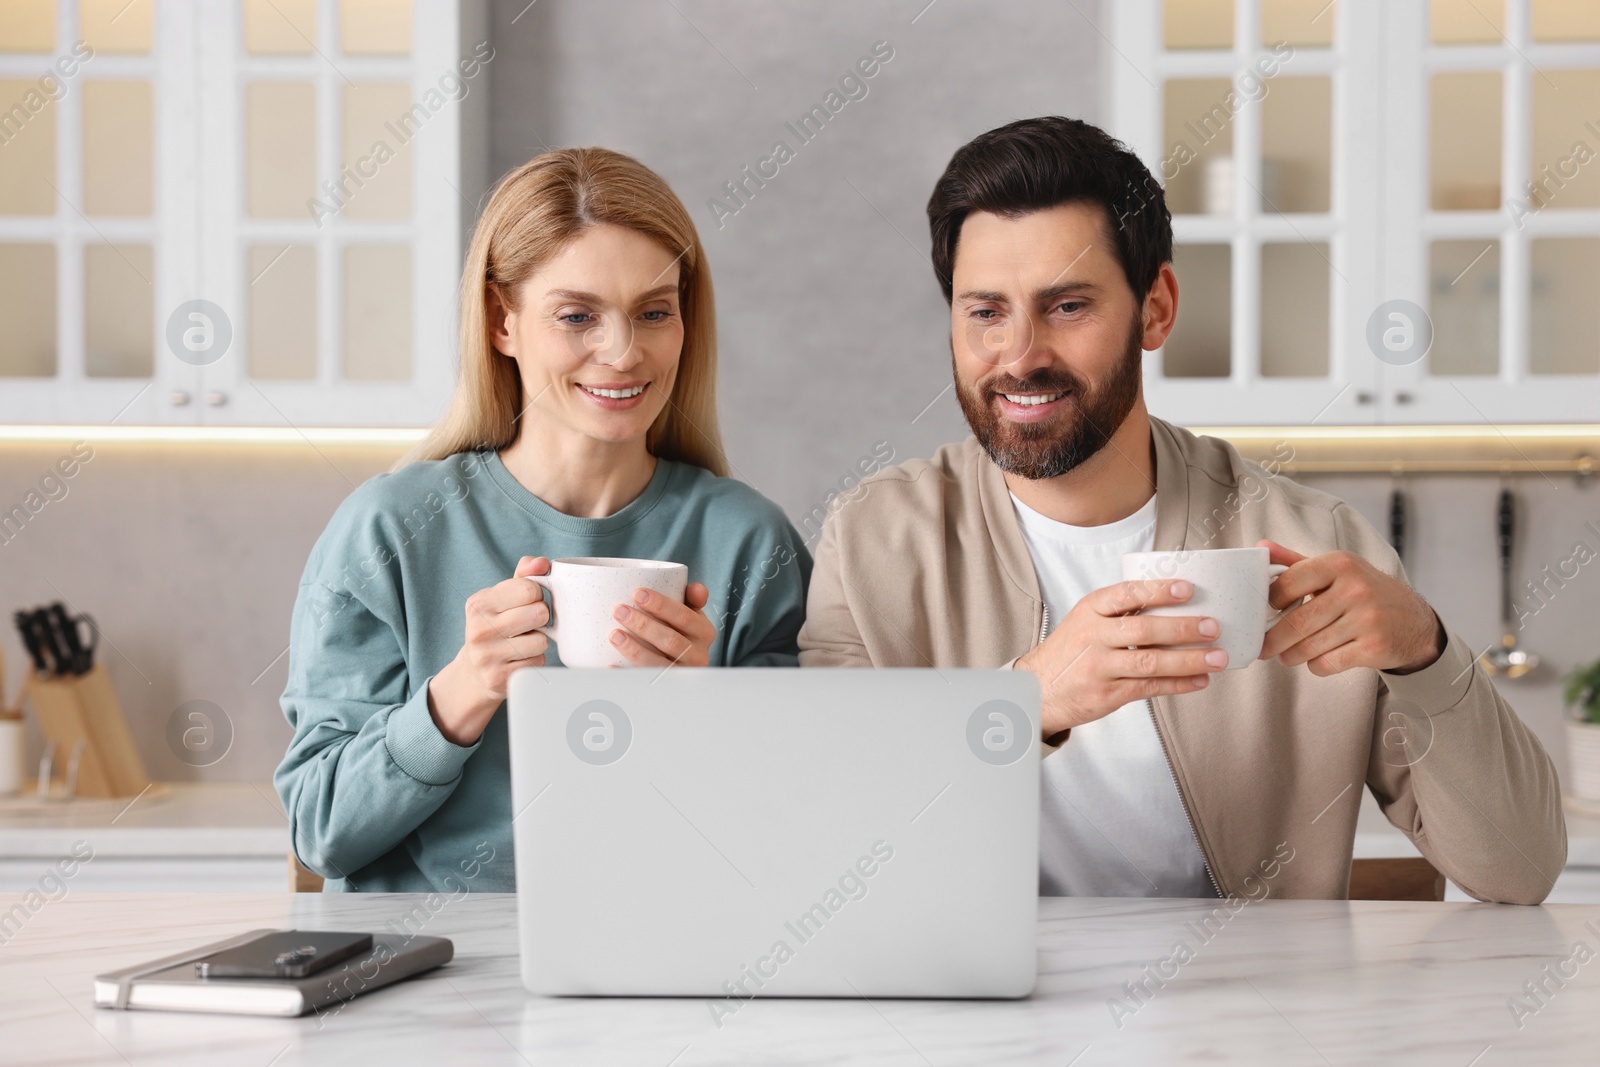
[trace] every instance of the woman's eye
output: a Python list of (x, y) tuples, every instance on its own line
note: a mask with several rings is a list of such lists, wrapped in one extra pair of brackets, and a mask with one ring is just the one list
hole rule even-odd
[(571, 313), (558, 316), (559, 321), (571, 325), (584, 325), (592, 320), (592, 316), (587, 313)]
[(644, 313), (642, 317), (648, 322), (656, 323), (665, 321), (671, 317), (672, 312), (663, 310), (657, 310)]

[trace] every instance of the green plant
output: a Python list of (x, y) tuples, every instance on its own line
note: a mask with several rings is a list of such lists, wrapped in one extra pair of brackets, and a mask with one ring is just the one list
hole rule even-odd
[(1564, 677), (1565, 688), (1564, 697), (1568, 709), (1577, 720), (1600, 725), (1600, 659), (1592, 663), (1578, 667)]

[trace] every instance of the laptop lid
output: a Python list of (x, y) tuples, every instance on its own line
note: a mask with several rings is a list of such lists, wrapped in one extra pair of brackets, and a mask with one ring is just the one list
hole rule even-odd
[(1039, 801), (1039, 690), (1034, 676), (1021, 670), (676, 669), (652, 670), (523, 669), (511, 678), (508, 708), (522, 972), (526, 988), (540, 994), (681, 995), (721, 998), (729, 1012), (751, 996), (1021, 997), (1035, 984)]

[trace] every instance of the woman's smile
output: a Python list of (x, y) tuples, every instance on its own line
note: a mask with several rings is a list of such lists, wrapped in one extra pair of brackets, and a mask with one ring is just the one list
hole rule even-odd
[(630, 410), (643, 404), (646, 393), (651, 383), (647, 381), (631, 381), (615, 383), (596, 384), (575, 383), (579, 392), (600, 408), (607, 411), (617, 411)]

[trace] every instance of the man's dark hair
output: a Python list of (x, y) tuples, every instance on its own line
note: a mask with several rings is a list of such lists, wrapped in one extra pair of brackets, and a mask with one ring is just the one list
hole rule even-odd
[(982, 134), (957, 150), (936, 184), (927, 208), (931, 232), (933, 267), (947, 302), (951, 302), (954, 259), (961, 228), (968, 214), (982, 210), (1010, 219), (1073, 202), (1095, 203), (1105, 209), (1116, 252), (1137, 301), (1141, 302), (1172, 253), (1171, 216), (1161, 187), (1136, 155), (1096, 126), (1075, 119), (1051, 116), (1020, 120)]

